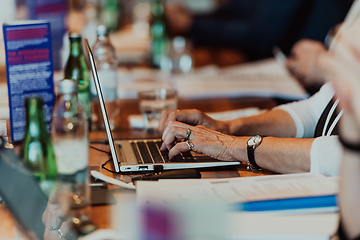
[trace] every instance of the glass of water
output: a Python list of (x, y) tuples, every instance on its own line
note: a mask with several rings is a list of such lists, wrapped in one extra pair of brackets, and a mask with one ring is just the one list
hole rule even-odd
[(177, 91), (174, 89), (159, 88), (161, 89), (147, 90), (138, 92), (138, 97), (140, 110), (143, 118), (143, 122), (144, 130), (148, 133), (153, 134), (157, 133), (160, 115), (163, 110), (173, 110), (177, 109)]

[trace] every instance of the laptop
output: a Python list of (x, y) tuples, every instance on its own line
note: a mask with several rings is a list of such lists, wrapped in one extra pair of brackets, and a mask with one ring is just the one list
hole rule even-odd
[(159, 151), (163, 140), (159, 139), (148, 139), (126, 140), (114, 140), (112, 134), (106, 110), (100, 83), (92, 51), (88, 43), (87, 39), (84, 39), (89, 57), (94, 81), (104, 122), (105, 128), (107, 134), (114, 166), (116, 172), (127, 173), (132, 173), (158, 171), (180, 169), (197, 168), (220, 167), (241, 165), (241, 162), (220, 161), (201, 154), (190, 151), (181, 153), (172, 159), (168, 159), (168, 151)]

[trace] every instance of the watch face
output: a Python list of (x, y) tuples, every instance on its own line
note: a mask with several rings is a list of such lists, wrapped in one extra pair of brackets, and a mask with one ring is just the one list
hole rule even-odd
[(255, 146), (259, 144), (260, 141), (261, 143), (262, 137), (258, 135), (255, 136), (251, 137), (248, 141), (248, 143), (247, 141), (248, 146)]

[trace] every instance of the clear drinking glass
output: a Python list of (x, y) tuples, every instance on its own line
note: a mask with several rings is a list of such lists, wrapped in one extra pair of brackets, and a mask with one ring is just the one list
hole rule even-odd
[(174, 89), (159, 88), (161, 89), (147, 90), (138, 92), (139, 107), (143, 118), (144, 127), (144, 131), (148, 133), (157, 133), (160, 115), (163, 110), (173, 110), (177, 109), (177, 91)]

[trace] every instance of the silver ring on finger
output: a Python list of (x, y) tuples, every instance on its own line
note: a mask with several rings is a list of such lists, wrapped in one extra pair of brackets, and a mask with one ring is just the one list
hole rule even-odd
[(59, 228), (57, 231), (59, 238), (60, 239), (67, 237), (65, 236), (67, 235), (63, 234), (61, 230)]
[(184, 141), (188, 141), (191, 134), (191, 129), (189, 128), (188, 127), (187, 132), (185, 136)]
[(184, 142), (187, 144), (187, 145), (190, 151), (193, 149), (194, 145), (190, 140), (188, 140)]

